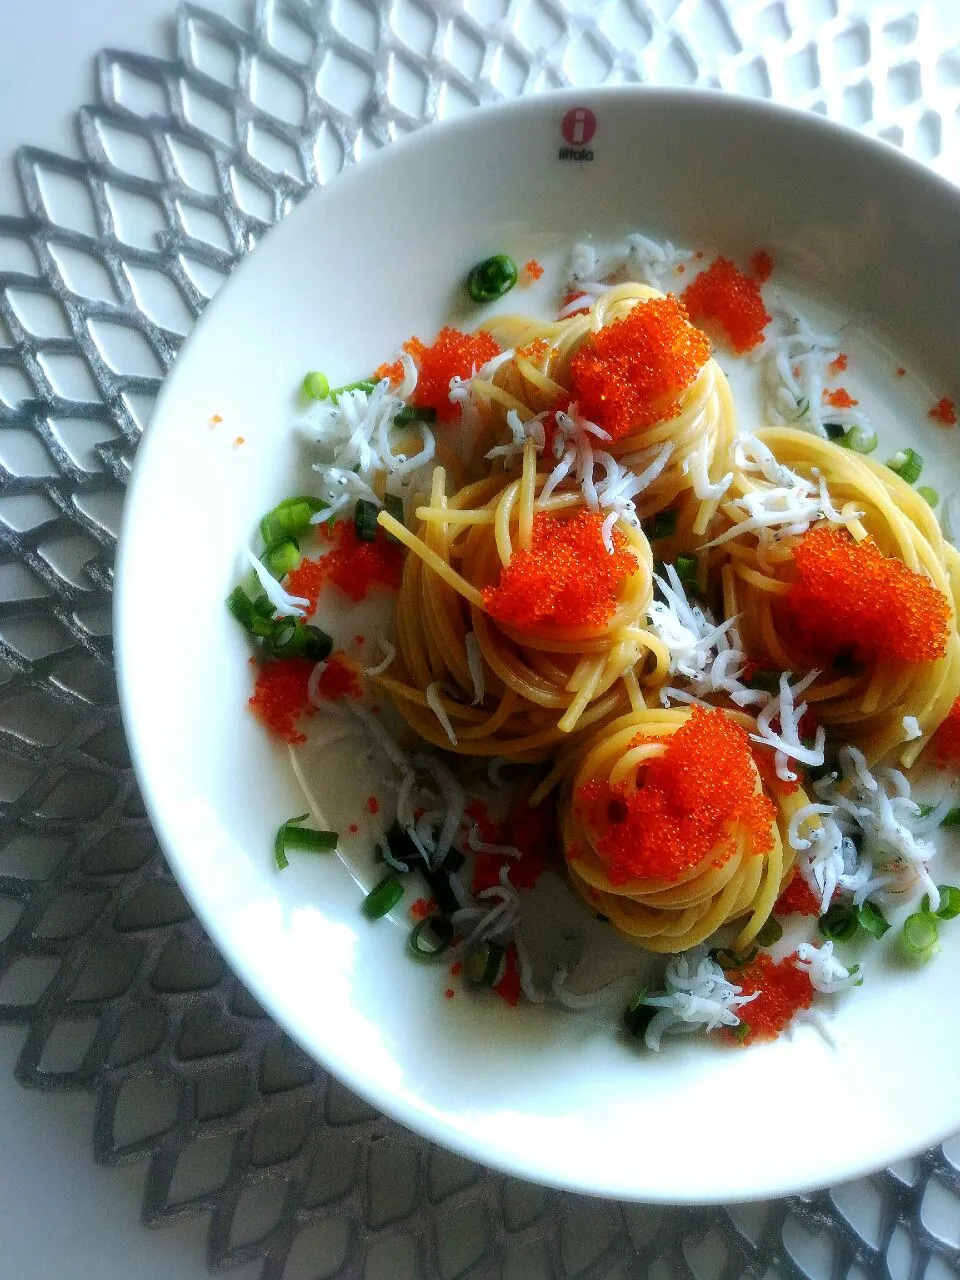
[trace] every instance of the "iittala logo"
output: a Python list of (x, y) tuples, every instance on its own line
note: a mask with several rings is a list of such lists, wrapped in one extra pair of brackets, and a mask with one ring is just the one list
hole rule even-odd
[(597, 129), (597, 118), (593, 111), (586, 107), (573, 107), (563, 117), (560, 125), (562, 137), (567, 145), (560, 147), (557, 158), (563, 161), (593, 161), (594, 153), (588, 144), (592, 141)]

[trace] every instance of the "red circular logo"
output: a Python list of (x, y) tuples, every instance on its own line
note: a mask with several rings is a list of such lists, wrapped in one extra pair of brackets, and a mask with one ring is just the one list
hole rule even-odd
[(561, 132), (566, 142), (572, 146), (586, 146), (591, 141), (595, 134), (597, 126), (597, 119), (593, 111), (585, 107), (576, 107), (569, 110), (564, 116), (561, 123)]

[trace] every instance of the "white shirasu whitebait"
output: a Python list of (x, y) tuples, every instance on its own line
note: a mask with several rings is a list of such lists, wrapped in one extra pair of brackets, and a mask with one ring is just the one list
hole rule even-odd
[[(780, 676), (778, 695), (772, 698), (757, 715), (758, 734), (750, 734), (751, 739), (774, 750), (777, 776), (783, 781), (791, 782), (796, 780), (796, 775), (789, 767), (789, 761), (794, 760), (811, 767), (821, 767), (824, 762), (825, 731), (822, 725), (817, 726), (813, 747), (805, 746), (799, 735), (799, 724), (808, 707), (806, 703), (796, 703), (795, 699), (805, 691), (820, 674), (819, 670), (812, 670), (792, 687), (790, 683), (791, 672), (783, 672)], [(773, 730), (772, 723), (776, 719), (779, 723), (779, 731)]]
[(650, 1050), (659, 1051), (664, 1033), (689, 1033), (697, 1031), (713, 1031), (721, 1027), (737, 1027), (740, 1023), (739, 1010), (760, 994), (742, 995), (742, 988), (730, 983), (722, 968), (707, 955), (705, 948), (699, 947), (671, 957), (664, 972), (664, 991), (644, 997), (643, 1004), (658, 1010), (645, 1030), (645, 1043)]
[(382, 661), (365, 669), (365, 673), (368, 678), (376, 677), (386, 672), (395, 660), (397, 651), (392, 643), (381, 636), (377, 636), (376, 644), (385, 656)]
[(425, 688), (425, 695), (428, 706), (432, 710), (452, 745), (457, 745), (458, 740), (451, 721), (447, 712), (442, 703), (440, 682), (434, 680)]
[(471, 631), (465, 634), (465, 650), (469, 674), (473, 685), (474, 697), (472, 705), (477, 706), (482, 704), (485, 696), (485, 675), (481, 649), (479, 640), (475, 632)]
[(833, 941), (826, 941), (821, 946), (811, 943), (801, 943), (798, 947), (793, 963), (797, 969), (806, 972), (814, 989), (822, 994), (835, 994), (861, 984), (862, 980), (858, 965), (850, 970), (841, 963), (833, 953)]
[(305, 617), (307, 613), (310, 601), (305, 598), (290, 595), (249, 548), (243, 548), (243, 555), (253, 570), (264, 592), (276, 612), (283, 616)]

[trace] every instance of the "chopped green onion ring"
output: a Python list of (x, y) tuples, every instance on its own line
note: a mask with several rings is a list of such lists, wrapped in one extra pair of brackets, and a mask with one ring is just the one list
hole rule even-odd
[(368, 395), (372, 393), (375, 389), (377, 384), (373, 381), (366, 379), (361, 379), (330, 390), (330, 398), (333, 403), (337, 404), (342, 396), (346, 393), (354, 391), (361, 391)]
[(750, 1034), (751, 1028), (749, 1024), (741, 1020), (737, 1026), (733, 1029), (732, 1033), (735, 1040), (742, 1044), (746, 1041)]
[(831, 422), (827, 422), (823, 424), (826, 435), (829, 440), (836, 442), (842, 441), (847, 431), (842, 424)]
[(931, 508), (935, 508), (938, 504), (940, 500), (939, 494), (936, 490), (929, 486), (917, 486), (917, 493)]
[(779, 693), (781, 671), (758, 667), (752, 671), (745, 682), (748, 688), (765, 691), (774, 694)]
[(857, 908), (857, 919), (858, 925), (875, 938), (880, 939), (891, 927), (885, 916), (871, 903), (866, 901)]
[(354, 515), (355, 532), (358, 540), (365, 542), (372, 542), (376, 540), (378, 515), (380, 509), (376, 503), (367, 499), (359, 498), (356, 503)]
[(494, 987), (502, 979), (506, 970), (506, 950), (496, 942), (486, 942), (466, 956), (463, 965), (463, 974), (472, 985)]
[(288, 573), (297, 568), (301, 560), (299, 545), (294, 538), (284, 537), (267, 546), (260, 558), (262, 562), (274, 578), (280, 580)]
[(311, 371), (306, 374), (302, 384), (304, 393), (311, 399), (320, 400), (326, 399), (329, 392), (329, 381), (325, 374), (319, 371)]
[(956, 807), (949, 810), (942, 820), (940, 826), (947, 827), (960, 826), (960, 807)]
[(336, 847), (339, 838), (337, 832), (305, 827), (301, 825), (310, 815), (305, 813), (284, 822), (276, 833), (274, 848), (275, 860), (278, 870), (285, 870), (289, 864), (287, 853), (291, 850), (300, 850), (319, 853), (332, 852)]
[(424, 960), (435, 959), (448, 949), (454, 937), (454, 926), (449, 917), (439, 914), (434, 914), (418, 922), (412, 930), (408, 940), (409, 949), (417, 959)]
[(668, 508), (642, 523), (642, 529), (649, 542), (672, 536), (676, 532), (677, 524), (677, 510)]
[(766, 921), (756, 936), (755, 941), (760, 948), (767, 948), (779, 942), (783, 935), (783, 928), (779, 921), (771, 916)]
[(747, 967), (755, 958), (759, 950), (758, 945), (754, 945), (747, 951), (739, 954), (728, 948), (720, 948), (710, 953), (711, 958), (725, 971), (735, 971)]
[(907, 483), (912, 485), (920, 477), (924, 465), (922, 456), (915, 450), (909, 447), (900, 451), (888, 460), (887, 467), (896, 473)]
[(403, 887), (397, 876), (393, 874), (389, 874), (379, 881), (377, 885), (366, 895), (361, 908), (364, 915), (369, 920), (379, 919), (386, 915), (393, 909), (403, 896)]
[[(384, 509), (387, 513), (400, 524), (404, 525), (404, 507), (402, 498), (398, 495), (392, 494), (387, 494), (384, 499)], [(401, 540), (396, 535), (388, 530), (385, 530), (385, 536), (390, 541), (399, 544)]]
[(940, 896), (940, 904), (935, 914), (938, 919), (946, 921), (953, 919), (960, 915), (960, 888), (950, 885), (938, 885)]
[(822, 936), (833, 942), (843, 942), (848, 941), (854, 937), (859, 926), (857, 910), (851, 906), (838, 902), (832, 904), (824, 915), (818, 919), (818, 929)]
[(326, 503), (317, 498), (309, 496), (293, 496), (282, 501), (268, 512), (260, 521), (260, 534), (266, 546), (285, 538), (297, 538), (308, 532), (312, 525), (312, 516), (326, 509)]
[(642, 1039), (650, 1023), (656, 1012), (656, 1007), (645, 1004), (644, 1000), (652, 989), (650, 984), (645, 984), (637, 992), (623, 1013), (622, 1018), (624, 1029), (630, 1035), (638, 1039)]
[(674, 563), (675, 569), (682, 583), (695, 583), (698, 576), (698, 569), (696, 557), (692, 555), (684, 554), (678, 554)]
[(876, 432), (859, 426), (853, 426), (847, 430), (842, 441), (842, 445), (857, 453), (866, 455), (872, 453), (877, 447), (879, 441)]
[(482, 303), (493, 301), (502, 297), (514, 287), (518, 278), (518, 270), (515, 262), (508, 255), (500, 254), (485, 259), (472, 268), (467, 278), (466, 289), (472, 301)]
[(420, 406), (408, 404), (399, 410), (393, 420), (395, 426), (401, 426), (416, 422), (431, 423), (436, 422), (437, 412), (433, 406)]
[(902, 926), (900, 936), (901, 951), (911, 961), (928, 962), (935, 954), (939, 948), (939, 927), (937, 917), (928, 911), (921, 911), (908, 916)]

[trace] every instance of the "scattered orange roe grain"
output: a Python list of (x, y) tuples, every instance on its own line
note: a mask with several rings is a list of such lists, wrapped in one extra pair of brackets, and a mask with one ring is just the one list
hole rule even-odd
[(675, 268), (675, 272), (677, 275), (681, 275), (685, 274), (686, 268), (684, 264), (680, 263)]
[(509, 869), (509, 881), (518, 890), (527, 890), (535, 888), (544, 870), (555, 835), (554, 817), (545, 805), (532, 807), (522, 800), (514, 805), (499, 829), (488, 826), (479, 832), (482, 843), (512, 846), (520, 850), (520, 857), (480, 852), (476, 858), (470, 892), (475, 896), (483, 890), (499, 885), (501, 873), (505, 867)]
[(450, 999), (454, 998), (455, 992), (453, 988), (446, 988), (444, 994), (446, 999)]
[(719, 257), (691, 283), (683, 293), (683, 300), (693, 321), (700, 323), (711, 323), (720, 328), (735, 352), (747, 352), (762, 341), (762, 330), (772, 320), (764, 305), (757, 281), (740, 271), (733, 262), (723, 257)]
[(385, 378), (389, 379), (391, 385), (397, 385), (403, 381), (404, 375), (404, 370), (402, 361), (398, 359), (392, 362), (383, 363), (376, 368), (374, 372), (374, 380), (379, 381)]
[(550, 349), (551, 344), (547, 339), (542, 337), (536, 339), (529, 344), (523, 347), (517, 348), (516, 353), (517, 358), (531, 361), (535, 363), (541, 361)]
[(312, 614), (316, 607), (320, 591), (327, 571), (324, 558), (311, 558), (303, 557), (298, 566), (287, 574), (284, 580), (284, 589), (291, 595), (308, 601), (308, 614)]
[(751, 257), (749, 262), (750, 274), (758, 283), (762, 284), (770, 278), (775, 266), (775, 261), (768, 251), (759, 248)]
[(673, 883), (687, 870), (708, 859), (718, 867), (732, 856), (741, 832), (751, 854), (763, 854), (772, 847), (772, 827), (776, 812), (772, 801), (760, 791), (748, 735), (720, 709), (693, 708), (690, 718), (670, 737), (663, 754), (645, 765), (640, 786), (592, 780), (577, 790), (575, 801), (612, 885), (635, 879), (662, 878)]
[(836, 377), (841, 373), (846, 371), (848, 366), (848, 357), (846, 353), (841, 352), (828, 366), (829, 372), (831, 377)]
[(512, 943), (507, 947), (505, 958), (506, 962), (504, 974), (499, 983), (493, 986), (493, 990), (512, 1007), (517, 1006), (521, 993), (518, 956), (516, 945)]
[(590, 296), (580, 291), (571, 291), (566, 294), (562, 300), (560, 310), (562, 312), (576, 300), (583, 299), (585, 305), (575, 311), (567, 313), (567, 315), (573, 315), (587, 313), (590, 309)]
[(583, 344), (570, 363), (571, 390), (582, 414), (618, 439), (675, 416), (680, 410), (682, 393), (693, 383), (710, 354), (709, 338), (690, 323), (685, 306), (672, 295), (636, 304), (626, 316), (606, 326)]
[(357, 648), (363, 647), (366, 641), (365, 638), (366, 637), (361, 634), (356, 634), (354, 637), (354, 643)]
[(241, 446), (245, 444), (245, 437), (241, 435), (237, 435), (234, 439), (232, 443), (233, 447), (237, 447)]
[(359, 827), (357, 823), (352, 823), (348, 828), (348, 832), (351, 834), (357, 834), (359, 831)]
[(934, 421), (944, 426), (955, 426), (958, 420), (955, 402), (947, 397), (942, 397), (928, 412), (928, 417)]
[(490, 335), (484, 332), (468, 334), (450, 327), (444, 327), (430, 347), (415, 337), (404, 343), (404, 349), (412, 355), (418, 367), (417, 386), (411, 398), (412, 403), (421, 407), (433, 407), (440, 421), (452, 421), (457, 415), (459, 407), (449, 401), (450, 382), (453, 377), (468, 379), (481, 366), (500, 352), (500, 347)]
[(313, 714), (314, 710), (307, 693), (309, 679), (315, 664), (308, 659), (295, 657), (259, 662), (254, 693), (248, 702), (254, 713), (269, 731), (291, 744), (297, 745), (307, 740), (298, 727), (300, 716)]
[(895, 371), (897, 377), (904, 377), (906, 374), (906, 367), (900, 366)]
[[(358, 539), (353, 521), (338, 521), (334, 526), (333, 535), (336, 545), (318, 561), (322, 577), (327, 577), (355, 602), (363, 599), (375, 584), (394, 589), (399, 587), (402, 573), (403, 549), (386, 537), (385, 533), (378, 526), (374, 542)], [(303, 563), (286, 578), (286, 587), (294, 594), (308, 595), (306, 590), (294, 591), (290, 585), (291, 581), (298, 582), (297, 576), (303, 567)]]
[(455, 977), (460, 975), (462, 971), (462, 962), (458, 960), (450, 967), (450, 974)]
[(537, 259), (530, 259), (524, 264), (522, 269), (525, 276), (532, 281), (538, 280), (544, 275), (544, 268)]
[(376, 815), (379, 811), (379, 801), (375, 795), (371, 794), (367, 799), (366, 804), (368, 811), (371, 815)]
[(215, 413), (211, 416), (210, 421), (211, 425), (217, 425), (223, 422), (223, 417), (219, 413)]
[(319, 697), (329, 701), (337, 701), (344, 697), (359, 698), (362, 692), (355, 669), (342, 652), (334, 652), (327, 660), (316, 684), (316, 691)]
[(855, 407), (859, 402), (857, 399), (853, 398), (845, 388), (841, 387), (834, 390), (824, 390), (823, 395), (823, 402), (831, 407), (841, 409)]
[(960, 760), (960, 696), (953, 703), (946, 717), (936, 731), (935, 739), (937, 759), (941, 763)]
[(412, 918), (416, 920), (423, 920), (427, 918), (435, 912), (437, 908), (437, 904), (434, 898), (428, 898), (420, 897), (413, 903), (409, 909), (409, 913)]
[(601, 532), (606, 513), (582, 511), (569, 520), (539, 512), (534, 519), (532, 544), (529, 550), (515, 550), (510, 562), (501, 572), (499, 584), (483, 588), (484, 605), (492, 618), (522, 630), (548, 624), (602, 628), (616, 611), (619, 593), (625, 581), (640, 568), (621, 531), (613, 529), (614, 554), (607, 552)]
[(788, 886), (780, 895), (773, 909), (774, 916), (788, 916), (794, 914), (809, 916), (820, 916), (820, 901), (811, 889), (802, 875), (795, 873)]
[(830, 659), (852, 648), (858, 660), (891, 657), (910, 662), (932, 661), (946, 654), (951, 605), (923, 574), (913, 571), (896, 558), (884, 556), (870, 537), (858, 543), (844, 530), (821, 525), (802, 535), (792, 554), (797, 577), (786, 596), (786, 605), (801, 642), (816, 659)]
[(730, 978), (746, 995), (758, 992), (757, 998), (738, 1010), (742, 1025), (750, 1029), (740, 1042), (747, 1045), (758, 1039), (774, 1039), (788, 1026), (798, 1012), (811, 1006), (815, 992), (808, 974), (794, 965), (792, 955), (776, 963), (765, 953), (760, 953), (747, 967), (731, 974)]

